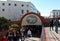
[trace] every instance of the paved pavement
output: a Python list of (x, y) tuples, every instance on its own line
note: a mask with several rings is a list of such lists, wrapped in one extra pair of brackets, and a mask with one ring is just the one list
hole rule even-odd
[[(60, 34), (60, 26), (58, 29), (58, 34)], [(55, 28), (55, 27), (53, 27), (54, 30), (51, 30), (55, 32)], [(46, 27), (49, 29), (50, 31), (50, 27)]]
[[(58, 29), (58, 34), (60, 34), (60, 26)], [(54, 26), (54, 30), (55, 32), (55, 28)]]
[(60, 28), (58, 28), (58, 35), (55, 31), (55, 26), (53, 31), (52, 29), (51, 32), (49, 27), (46, 27), (45, 30), (45, 41), (60, 41)]

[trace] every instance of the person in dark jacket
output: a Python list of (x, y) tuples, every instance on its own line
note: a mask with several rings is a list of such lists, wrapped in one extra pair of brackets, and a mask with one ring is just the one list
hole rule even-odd
[(53, 20), (50, 20), (50, 32), (52, 28), (53, 31)]
[(58, 33), (58, 30), (59, 22), (57, 18), (54, 23), (55, 27), (55, 32)]
[(13, 32), (7, 32), (6, 36), (6, 38), (7, 36), (9, 41), (13, 41), (13, 36), (14, 36)]
[(17, 41), (19, 41), (20, 35), (21, 34), (19, 29), (18, 31), (17, 29), (16, 33)]

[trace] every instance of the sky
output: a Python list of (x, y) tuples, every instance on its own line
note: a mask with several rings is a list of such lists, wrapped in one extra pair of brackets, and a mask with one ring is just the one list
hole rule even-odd
[[(59, 10), (60, 8), (60, 0), (18, 0), (20, 1), (31, 2), (37, 9), (41, 14), (43, 16), (49, 16), (51, 11), (54, 10)], [(6, 0), (4, 0), (4, 1), (5, 1)]]

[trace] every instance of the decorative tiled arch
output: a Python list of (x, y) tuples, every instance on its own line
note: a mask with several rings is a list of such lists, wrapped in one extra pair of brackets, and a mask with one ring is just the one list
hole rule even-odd
[(39, 17), (42, 23), (43, 21), (40, 15), (36, 13), (32, 12), (29, 12), (24, 15), (22, 17), (20, 21), (21, 28), (22, 26), (22, 22), (25, 16), (26, 17), (28, 15), (33, 14)]

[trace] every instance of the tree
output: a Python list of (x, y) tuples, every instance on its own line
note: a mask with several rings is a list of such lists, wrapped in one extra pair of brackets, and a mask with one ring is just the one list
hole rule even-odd
[(8, 27), (7, 21), (8, 23), (8, 21), (9, 20), (4, 17), (0, 17), (0, 31), (4, 30), (2, 29), (7, 29)]

